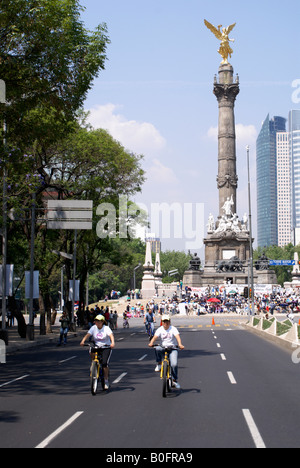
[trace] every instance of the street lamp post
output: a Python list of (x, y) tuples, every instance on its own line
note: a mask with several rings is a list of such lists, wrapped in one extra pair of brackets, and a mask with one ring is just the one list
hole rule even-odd
[(31, 219), (31, 226), (30, 259), (30, 288), (29, 311), (29, 323), (27, 327), (27, 339), (33, 342), (34, 338), (34, 312), (33, 308), (34, 286), (34, 254), (35, 234), (35, 230), (36, 208), (36, 195), (34, 192), (32, 195)]
[(249, 215), (249, 232), (250, 254), (250, 271), (251, 293), (251, 315), (254, 315), (254, 285), (253, 264), (253, 250), (252, 229), (252, 221), (251, 200), (251, 192), (250, 171), (250, 147), (248, 146), (246, 147), (247, 151), (247, 156), (248, 178), (248, 193)]

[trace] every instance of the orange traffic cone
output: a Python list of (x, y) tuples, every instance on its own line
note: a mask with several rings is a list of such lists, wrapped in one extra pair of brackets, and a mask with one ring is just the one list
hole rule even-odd
[(212, 318), (212, 324), (214, 327), (215, 323), (214, 318)]

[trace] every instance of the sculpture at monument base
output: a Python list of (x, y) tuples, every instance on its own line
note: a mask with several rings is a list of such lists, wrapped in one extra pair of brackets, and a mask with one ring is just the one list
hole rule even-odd
[(243, 272), (244, 274), (245, 270), (243, 264), (236, 255), (230, 259), (230, 260), (226, 261), (228, 260), (217, 261), (215, 267), (216, 267), (216, 271), (217, 273), (226, 272)]

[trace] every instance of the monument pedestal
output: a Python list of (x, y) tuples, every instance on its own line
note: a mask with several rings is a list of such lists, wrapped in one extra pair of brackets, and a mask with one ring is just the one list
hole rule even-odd
[(260, 284), (268, 284), (277, 285), (278, 283), (276, 274), (274, 270), (267, 270), (263, 271), (257, 271), (256, 270), (257, 282), (255, 280), (255, 283)]
[(183, 282), (183, 287), (187, 286), (193, 288), (199, 288), (203, 286), (203, 271), (197, 271), (189, 270), (184, 273)]
[(236, 257), (242, 262), (249, 262), (250, 256), (250, 240), (248, 231), (233, 231), (231, 228), (224, 231), (209, 233), (204, 240), (205, 250), (205, 267), (215, 267), (217, 263), (218, 265), (223, 266), (219, 263), (224, 262), (224, 264), (234, 257)]
[(146, 243), (146, 250), (145, 263), (143, 267), (144, 269), (144, 273), (142, 281), (141, 292), (142, 292), (142, 296), (144, 299), (148, 299), (153, 298), (153, 297), (156, 293), (156, 282), (154, 274), (154, 266), (152, 262), (151, 244), (148, 240)]
[(151, 299), (155, 296), (156, 292), (156, 284), (154, 276), (153, 277), (153, 272), (145, 272), (144, 276), (143, 277), (141, 291), (142, 289), (142, 295), (143, 299)]

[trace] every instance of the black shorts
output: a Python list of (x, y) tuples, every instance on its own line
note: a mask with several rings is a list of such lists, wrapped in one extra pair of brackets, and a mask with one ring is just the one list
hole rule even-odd
[(107, 368), (109, 364), (111, 355), (112, 353), (112, 349), (110, 348), (102, 348), (104, 349), (99, 348), (95, 349), (93, 347), (91, 350), (91, 354), (94, 354), (97, 350), (99, 358), (101, 355), (102, 357), (102, 364), (103, 368)]

